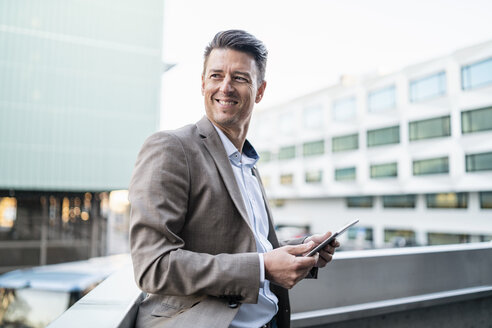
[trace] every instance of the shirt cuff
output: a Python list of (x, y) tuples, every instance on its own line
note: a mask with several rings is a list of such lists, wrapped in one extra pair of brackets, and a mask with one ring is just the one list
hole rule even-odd
[(265, 277), (265, 273), (264, 262), (263, 253), (259, 253), (260, 269), (260, 287), (262, 288), (264, 287)]

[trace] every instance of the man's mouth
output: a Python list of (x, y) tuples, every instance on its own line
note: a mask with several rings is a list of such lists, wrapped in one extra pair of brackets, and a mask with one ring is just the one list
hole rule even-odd
[(229, 106), (238, 104), (238, 102), (233, 100), (227, 100), (215, 99), (219, 104), (225, 106)]

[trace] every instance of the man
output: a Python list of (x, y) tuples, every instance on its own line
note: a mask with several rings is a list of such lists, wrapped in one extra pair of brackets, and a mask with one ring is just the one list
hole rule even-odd
[(289, 327), (290, 313), (287, 291), (302, 279), (330, 261), (338, 242), (328, 246), (314, 257), (301, 257), (331, 234), (311, 236), (305, 240), (295, 240), (281, 248), (275, 234), (271, 214), (255, 163), (259, 157), (246, 137), (254, 105), (262, 100), (266, 86), (264, 79), (267, 51), (263, 43), (248, 33), (240, 30), (231, 30), (218, 33), (206, 49), (202, 79), (202, 87), (206, 116), (197, 123), (174, 131), (156, 133), (145, 142), (138, 156), (129, 190), (132, 211), (130, 232), (131, 250), (136, 282), (147, 295), (141, 304), (137, 318), (137, 327), (248, 327)]

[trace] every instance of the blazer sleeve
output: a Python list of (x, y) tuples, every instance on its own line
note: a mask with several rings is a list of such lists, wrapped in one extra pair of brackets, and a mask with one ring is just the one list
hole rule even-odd
[(260, 261), (257, 253), (222, 254), (215, 255), (195, 252), (184, 249), (185, 242), (180, 238), (179, 233), (186, 222), (190, 190), (191, 177), (187, 157), (180, 140), (174, 135), (164, 132), (158, 132), (147, 139), (139, 153), (130, 184), (129, 191), (129, 198), (131, 206), (130, 235), (130, 245), (136, 283), (143, 291), (154, 294), (186, 296), (195, 294), (222, 297), (232, 297), (246, 303), (256, 303), (260, 284)]

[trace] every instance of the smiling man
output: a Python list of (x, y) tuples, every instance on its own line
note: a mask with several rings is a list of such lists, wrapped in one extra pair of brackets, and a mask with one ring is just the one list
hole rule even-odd
[(246, 138), (254, 105), (262, 100), (266, 87), (265, 74), (267, 51), (263, 43), (250, 34), (240, 30), (229, 30), (217, 34), (206, 49), (202, 79), (202, 90), (206, 115), (199, 122), (174, 131), (158, 132), (147, 139), (138, 156), (129, 190), (131, 209), (130, 243), (136, 282), (147, 295), (140, 305), (136, 323), (137, 327), (224, 327), (290, 327), (290, 311), (287, 291), (305, 277), (315, 275), (317, 268), (325, 266), (331, 259), (338, 242), (328, 246), (314, 257), (301, 257), (327, 237), (330, 232), (284, 243), (277, 241), (271, 214), (256, 166), (259, 156)]

